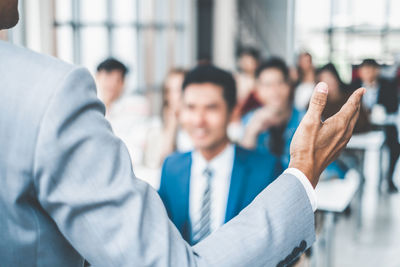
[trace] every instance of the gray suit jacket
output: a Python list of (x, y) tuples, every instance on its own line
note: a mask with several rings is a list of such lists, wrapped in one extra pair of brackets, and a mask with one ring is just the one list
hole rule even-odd
[(220, 266), (285, 266), (314, 242), (314, 225), (312, 209), (303, 186), (294, 176), (283, 175), (266, 189), (239, 215), (219, 230), (194, 247), (189, 247), (169, 220), (158, 194), (147, 184), (135, 178), (128, 153), (124, 144), (114, 136), (108, 123), (104, 118), (104, 105), (97, 99), (95, 85), (87, 70), (64, 63), (56, 59), (0, 42), (0, 266), (82, 266), (84, 257), (94, 266)]

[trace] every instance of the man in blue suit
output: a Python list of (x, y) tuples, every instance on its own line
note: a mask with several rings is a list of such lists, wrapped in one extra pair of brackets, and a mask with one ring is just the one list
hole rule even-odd
[(185, 240), (192, 244), (197, 243), (219, 227), (234, 217), (243, 209), (265, 188), (272, 182), (282, 170), (276, 157), (271, 154), (263, 154), (245, 149), (230, 142), (227, 135), (227, 127), (231, 117), (232, 111), (236, 103), (236, 87), (235, 82), (231, 74), (219, 68), (209, 65), (200, 65), (186, 75), (183, 85), (183, 107), (181, 111), (182, 124), (189, 134), (195, 146), (194, 151), (186, 153), (176, 153), (166, 159), (163, 166), (159, 193), (165, 205), (171, 219), (181, 233)]

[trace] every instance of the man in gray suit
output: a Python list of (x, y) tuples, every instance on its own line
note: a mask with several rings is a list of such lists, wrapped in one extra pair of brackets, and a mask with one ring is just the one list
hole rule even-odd
[[(265, 190), (245, 209), (238, 216), (194, 247), (189, 247), (169, 220), (162, 203), (156, 192), (147, 184), (135, 178), (127, 150), (123, 143), (114, 136), (108, 123), (104, 118), (104, 106), (96, 96), (95, 86), (87, 70), (0, 41), (0, 266), (82, 266), (84, 257), (94, 266), (258, 266), (286, 266), (295, 260), (315, 240), (313, 214), (315, 207), (313, 190), (323, 169), (329, 164), (349, 140), (356, 120), (363, 89), (357, 90), (338, 114), (321, 124), (320, 117), (327, 98), (327, 84), (319, 84), (313, 95), (309, 110), (296, 133), (292, 143), (290, 168)], [(0, 0), (0, 27), (5, 28), (13, 26), (17, 20), (17, 0)]]

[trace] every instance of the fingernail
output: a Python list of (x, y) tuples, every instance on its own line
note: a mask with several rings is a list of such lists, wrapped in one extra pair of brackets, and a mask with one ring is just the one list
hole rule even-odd
[(323, 82), (319, 82), (316, 86), (317, 93), (318, 92), (327, 94), (328, 92), (328, 88), (327, 84)]

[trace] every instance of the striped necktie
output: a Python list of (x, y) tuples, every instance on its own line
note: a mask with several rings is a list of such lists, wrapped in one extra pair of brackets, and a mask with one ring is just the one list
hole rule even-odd
[(204, 170), (203, 174), (206, 180), (206, 186), (203, 195), (202, 204), (200, 212), (200, 219), (193, 224), (192, 232), (192, 236), (193, 244), (197, 243), (203, 239), (211, 233), (211, 184), (213, 175), (213, 171), (208, 167)]

